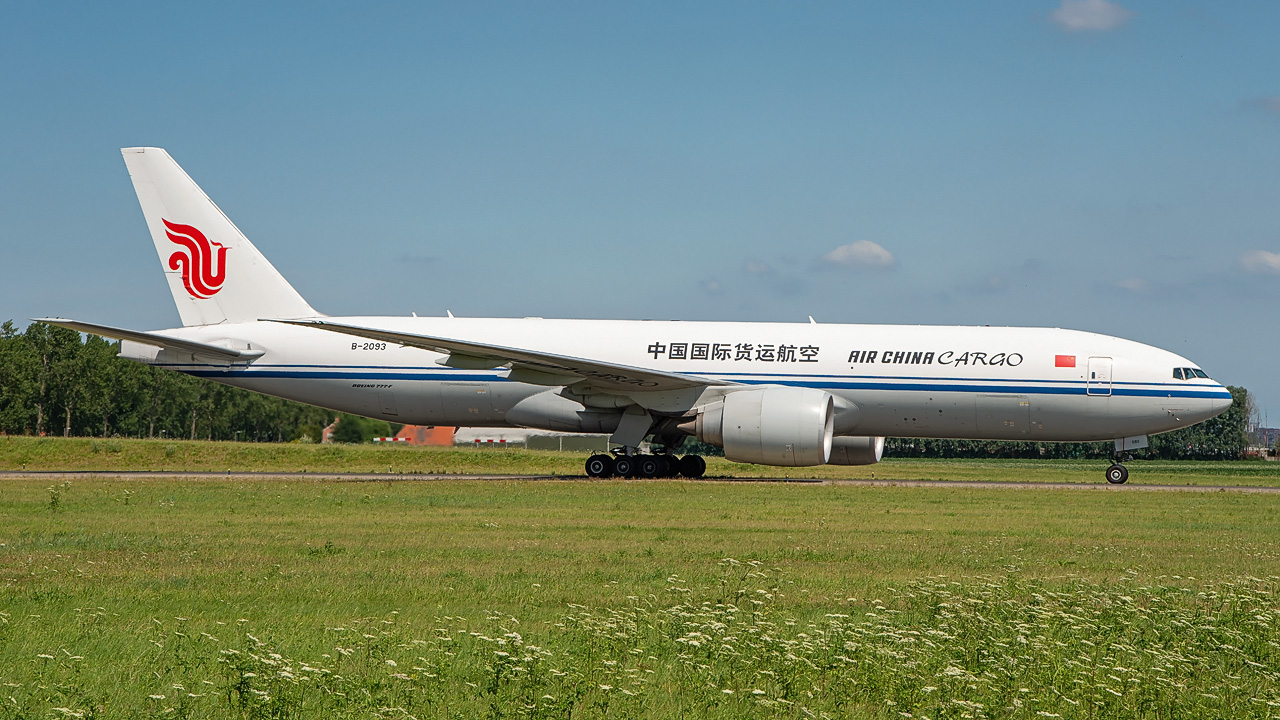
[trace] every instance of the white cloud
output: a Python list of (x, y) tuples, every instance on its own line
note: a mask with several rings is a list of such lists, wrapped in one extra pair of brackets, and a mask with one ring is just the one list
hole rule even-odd
[(980, 286), (982, 290), (994, 292), (1004, 290), (1008, 288), (1008, 281), (1002, 276), (993, 274), (984, 279)]
[(1062, 0), (1062, 5), (1052, 13), (1051, 18), (1060, 27), (1069, 32), (1094, 31), (1109, 31), (1122, 25), (1133, 15), (1131, 11), (1107, 0)]
[(395, 258), (399, 263), (423, 265), (429, 265), (437, 263), (440, 258), (436, 255), (427, 255), (411, 253), (402, 253)]
[(1145, 293), (1150, 287), (1147, 281), (1141, 278), (1136, 277), (1132, 277), (1117, 281), (1113, 284), (1118, 288), (1135, 293)]
[(1244, 253), (1240, 258), (1240, 263), (1247, 271), (1259, 273), (1280, 274), (1280, 252), (1271, 252), (1263, 250), (1254, 250)]
[(748, 273), (757, 274), (764, 274), (770, 272), (771, 268), (766, 263), (755, 261), (747, 261), (744, 268)]
[(1280, 96), (1270, 96), (1255, 99), (1247, 102), (1246, 104), (1255, 107), (1271, 114), (1280, 115)]
[(825, 255), (824, 259), (829, 262), (850, 267), (865, 268), (891, 268), (897, 264), (893, 254), (875, 242), (864, 240), (860, 240), (849, 244), (838, 247)]

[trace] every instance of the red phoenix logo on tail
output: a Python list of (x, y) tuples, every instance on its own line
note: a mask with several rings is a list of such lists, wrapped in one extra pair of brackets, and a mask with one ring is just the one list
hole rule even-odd
[(225, 256), (228, 249), (220, 244), (209, 241), (202, 232), (192, 226), (174, 223), (162, 218), (168, 239), (184, 249), (176, 251), (169, 257), (168, 265), (171, 270), (180, 271), (185, 288), (191, 296), (200, 299), (210, 298), (221, 289), (225, 278)]

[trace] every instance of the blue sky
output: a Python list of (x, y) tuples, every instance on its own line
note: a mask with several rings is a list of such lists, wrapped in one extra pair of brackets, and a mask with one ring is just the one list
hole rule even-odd
[(240, 4), (8, 3), (0, 27), (0, 319), (58, 315), (145, 329), (178, 324), (118, 149), (136, 144), (164, 146), (321, 312), (358, 313), (752, 320), (1064, 326), (1118, 335), (1184, 353), (1222, 382), (1247, 386), (1280, 419), (1274, 319), (1280, 294), (1280, 2), (1021, 1), (970, 3), (674, 3)]

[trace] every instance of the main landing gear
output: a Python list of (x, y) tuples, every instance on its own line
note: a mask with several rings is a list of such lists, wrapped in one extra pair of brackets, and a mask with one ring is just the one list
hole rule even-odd
[(706, 467), (704, 459), (697, 455), (687, 455), (682, 458), (666, 453), (633, 455), (620, 454), (615, 457), (605, 454), (592, 455), (586, 462), (585, 469), (588, 476), (597, 478), (622, 477), (664, 478), (682, 476), (688, 478), (698, 478), (704, 474)]
[(1128, 460), (1132, 460), (1134, 456), (1127, 454), (1117, 454), (1112, 465), (1106, 471), (1105, 475), (1108, 483), (1113, 484), (1123, 484), (1128, 480), (1129, 474), (1128, 470), (1121, 463)]

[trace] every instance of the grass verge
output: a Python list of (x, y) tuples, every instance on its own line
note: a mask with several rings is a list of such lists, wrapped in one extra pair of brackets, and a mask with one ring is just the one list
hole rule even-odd
[(185, 482), (159, 478), (50, 484), (41, 478), (5, 480), (0, 511), (0, 717), (856, 717), (1274, 717), (1280, 707), (1280, 627), (1275, 598), (1280, 585), (1280, 496), (1225, 493), (998, 492), (971, 488), (912, 488), (669, 482), (339, 482), (282, 480)]
[[(583, 475), (584, 454), (511, 448), (413, 447), (398, 444), (368, 445), (272, 444), (165, 440), (10, 437), (0, 437), (0, 471), (228, 471), (285, 472)], [(783, 468), (735, 463), (719, 458), (708, 458), (708, 478), (739, 478), (953, 480), (1101, 483), (1105, 461), (1047, 460), (959, 460), (889, 459), (873, 466), (841, 467)], [(1158, 484), (1280, 486), (1280, 463), (1263, 462), (1136, 461), (1129, 464), (1132, 484)]]

